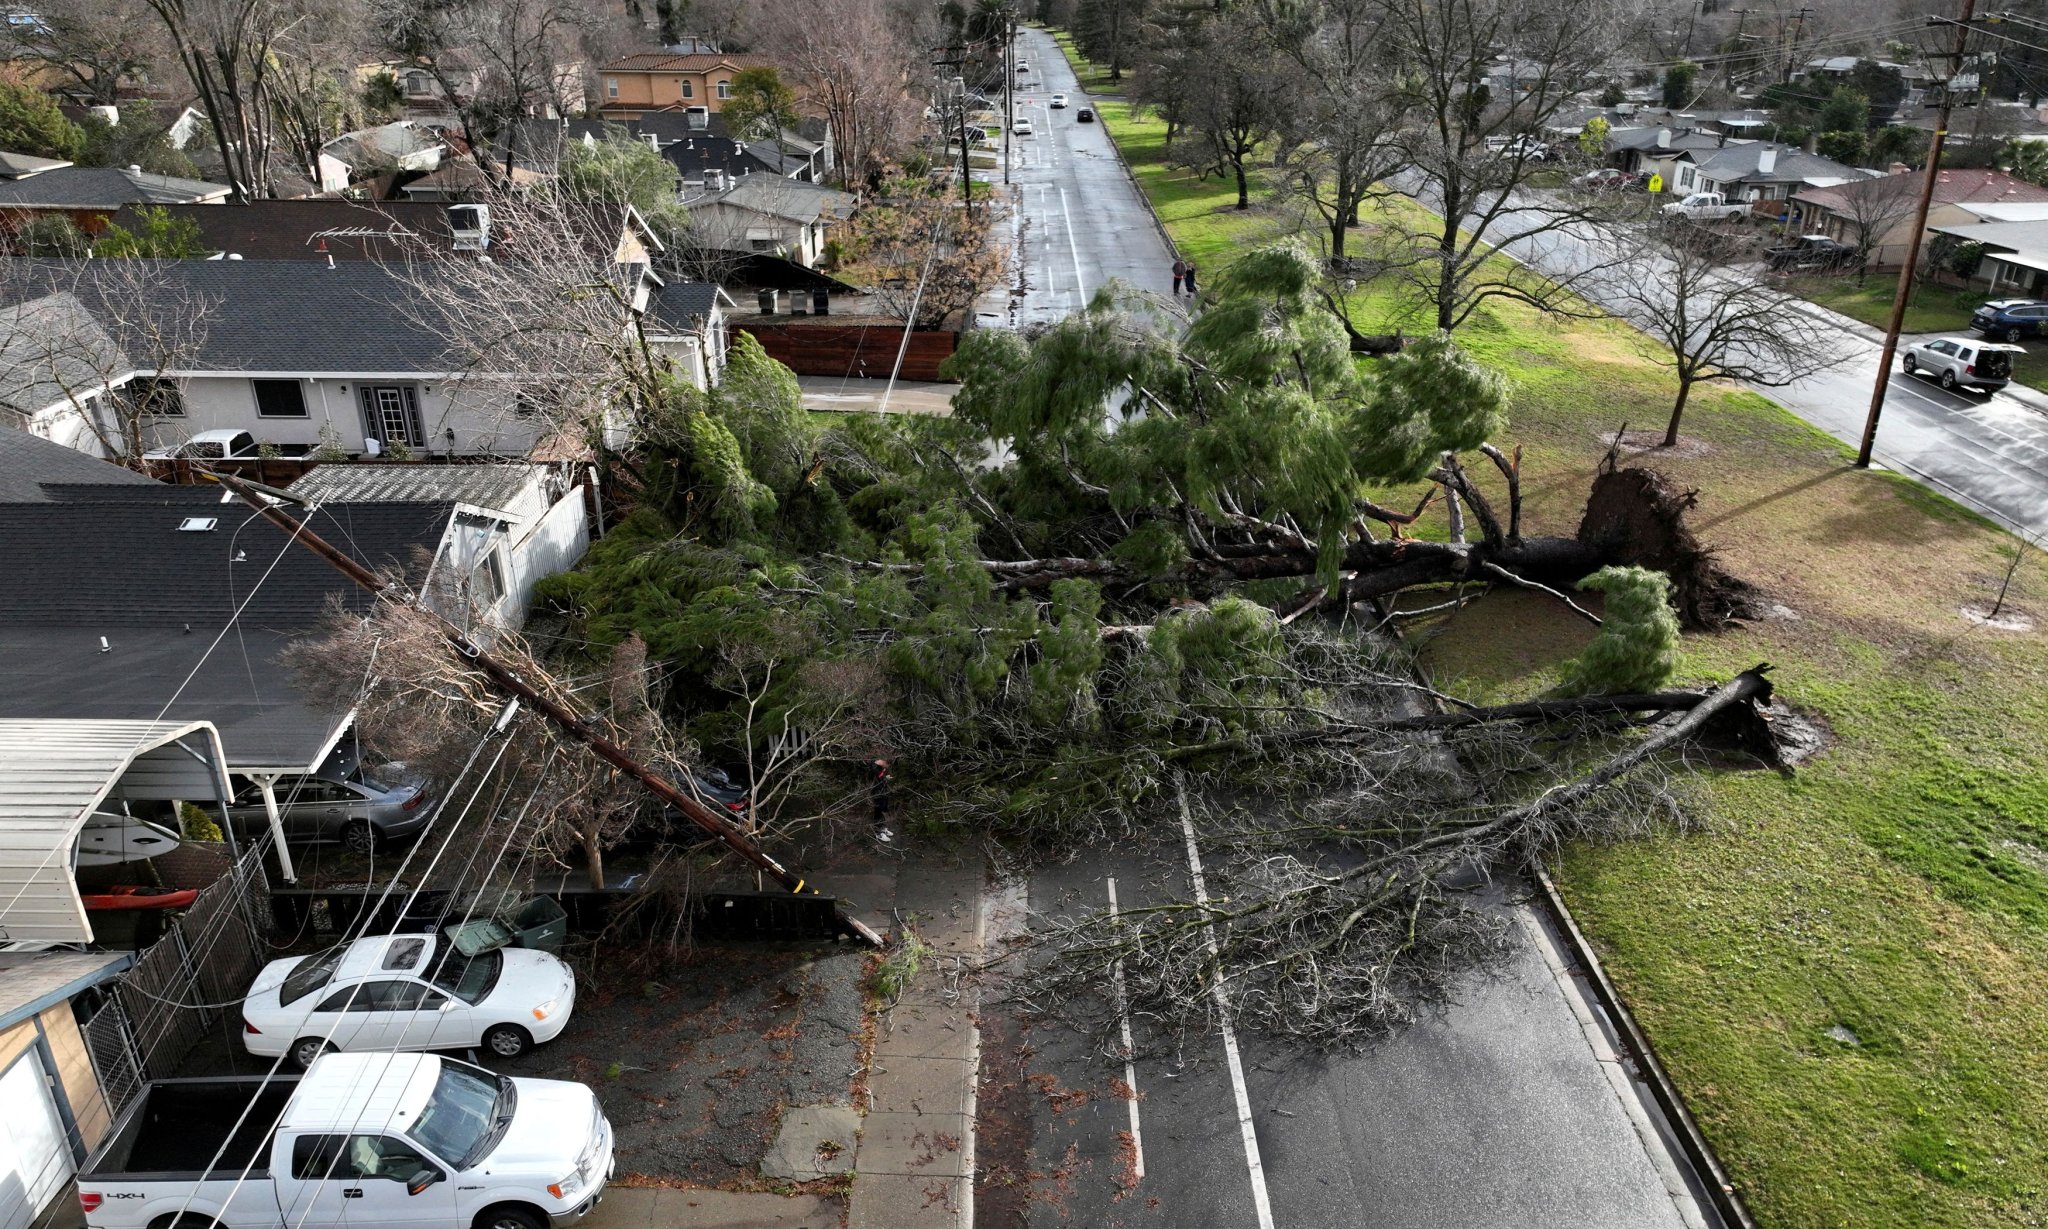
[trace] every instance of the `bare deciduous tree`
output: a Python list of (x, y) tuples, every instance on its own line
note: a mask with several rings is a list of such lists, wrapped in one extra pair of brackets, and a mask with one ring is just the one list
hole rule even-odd
[(772, 49), (787, 70), (786, 77), (810, 106), (821, 112), (832, 130), (841, 182), (857, 191), (880, 172), (889, 158), (907, 146), (921, 111), (906, 87), (923, 65), (912, 32), (902, 14), (884, 0), (815, 0), (811, 3), (766, 6), (757, 13), (756, 43)]
[(517, 120), (542, 114), (547, 108), (566, 115), (570, 96), (581, 94), (580, 38), (590, 20), (586, 9), (567, 0), (451, 0), (446, 4), (422, 5), (406, 0), (374, 0), (373, 19), (392, 49), (420, 64), (433, 78), (456, 115), (471, 157), (492, 182), (508, 185), (523, 153), (512, 132)]
[(209, 319), (217, 305), (204, 295), (184, 289), (157, 260), (109, 259), (87, 262), (15, 262), (0, 285), (0, 328), (6, 333), (0, 351), (7, 378), (0, 385), (0, 405), (26, 417), (64, 406), (41, 430), (76, 447), (89, 440), (100, 455), (146, 473), (145, 454), (184, 412), (173, 372), (189, 368), (206, 335)]
[(906, 199), (869, 207), (858, 216), (851, 241), (855, 258), (888, 313), (919, 327), (937, 327), (957, 311), (969, 310), (980, 296), (1004, 282), (1009, 268), (1010, 247), (998, 230), (1001, 217), (993, 203), (984, 202), (971, 213), (926, 185)]
[(1682, 218), (1651, 223), (1628, 259), (1629, 275), (1613, 278), (1611, 288), (1622, 314), (1644, 332), (1643, 350), (1650, 359), (1673, 370), (1678, 386), (1663, 444), (1675, 446), (1689, 397), (1696, 384), (1733, 381), (1771, 387), (1786, 385), (1846, 361), (1840, 331), (1787, 305), (1785, 295), (1727, 267), (1731, 257), (1728, 236)]
[(1408, 117), (1402, 137), (1409, 170), (1396, 181), (1436, 216), (1425, 221), (1398, 211), (1387, 218), (1388, 261), (1433, 309), (1435, 328), (1455, 329), (1488, 299), (1507, 298), (1552, 311), (1568, 308), (1572, 287), (1586, 272), (1560, 280), (1529, 275), (1494, 254), (1505, 243), (1568, 235), (1597, 217), (1596, 208), (1529, 197), (1520, 190), (1546, 164), (1541, 135), (1556, 112), (1601, 78), (1628, 28), (1628, 7), (1613, 0), (1382, 0), (1385, 19), (1379, 27)]
[(146, 0), (60, 0), (35, 7), (34, 20), (9, 21), (5, 34), (10, 57), (44, 66), (65, 78), (92, 105), (115, 105), (121, 101), (120, 85), (144, 80), (167, 54), (160, 27)]
[(304, 15), (287, 0), (146, 0), (162, 22), (174, 52), (208, 116), (223, 162), (223, 171), (238, 203), (270, 195), (271, 153), (276, 136), (273, 90), (281, 39)]
[(1407, 164), (1398, 136), (1405, 100), (1386, 85), (1391, 75), (1380, 30), (1385, 17), (1380, 0), (1325, 0), (1321, 3), (1298, 4), (1281, 0), (1264, 0), (1260, 7), (1267, 33), (1280, 58), (1291, 66), (1282, 83), (1280, 168), (1286, 193), (1310, 206), (1320, 217), (1326, 232), (1325, 255), (1339, 265), (1347, 259), (1347, 237), (1376, 184)]
[(1889, 240), (1892, 232), (1916, 213), (1921, 176), (1907, 173), (1849, 182), (1831, 190), (1841, 203), (1833, 211), (1854, 230), (1844, 238), (1855, 246), (1859, 281), (1863, 278), (1877, 248)]

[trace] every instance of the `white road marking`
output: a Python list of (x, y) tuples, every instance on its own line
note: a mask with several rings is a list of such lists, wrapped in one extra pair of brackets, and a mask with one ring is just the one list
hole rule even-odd
[[(1258, 1145), (1241, 1058), (1221, 982), (1220, 975), (1211, 982), (1211, 990), (1217, 1009), (1252, 1189), (1255, 1212), (1259, 1229), (1274, 1229), (1274, 1220)], [(1177, 777), (1175, 783), (1192, 882), (1198, 903), (1206, 909), (1209, 903), (1192, 821), (1183, 787)], [(1205, 929), (1205, 937), (1213, 957), (1220, 955), (1213, 930)]]
[(1087, 292), (1079, 261), (1072, 220), (1065, 189), (1061, 186), (1059, 194), (1073, 270), (1076, 281), (1076, 288), (1081, 307), (1085, 307), (1087, 300)]
[[(1125, 997), (1122, 963), (1120, 957), (1112, 966), (1112, 983), (1119, 1017), (1130, 1128), (1135, 1154), (1134, 1175), (1141, 1181), (1145, 1173), (1144, 1157), (1133, 1055), (1134, 1046)], [(1108, 877), (1107, 884), (1110, 916), (1114, 919), (1119, 915), (1115, 877)]]

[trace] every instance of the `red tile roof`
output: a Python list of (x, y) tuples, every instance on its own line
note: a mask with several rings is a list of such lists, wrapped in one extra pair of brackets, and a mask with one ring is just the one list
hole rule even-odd
[(690, 73), (711, 71), (722, 65), (738, 70), (759, 67), (780, 67), (773, 57), (748, 54), (721, 54), (701, 53), (680, 55), (668, 53), (638, 53), (605, 64), (600, 71), (605, 73), (638, 72), (658, 73), (663, 72)]
[[(2016, 178), (2001, 171), (1985, 169), (1947, 169), (1938, 173), (1933, 199), (1935, 204), (1981, 204), (2003, 202), (2048, 202), (2048, 189)], [(1794, 194), (1793, 200), (1815, 204), (1827, 209), (1840, 210), (1846, 206), (1845, 189), (1857, 182), (1878, 182), (1867, 180), (1823, 188), (1803, 190)], [(1905, 173), (1917, 181), (1922, 173), (1914, 171)]]

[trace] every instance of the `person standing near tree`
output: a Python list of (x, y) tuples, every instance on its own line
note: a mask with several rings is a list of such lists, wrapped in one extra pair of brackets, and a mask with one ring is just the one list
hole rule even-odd
[(1173, 292), (1177, 298), (1180, 294), (1187, 266), (1182, 260), (1176, 259), (1172, 266)]
[(1197, 263), (1189, 259), (1184, 266), (1184, 279), (1187, 292), (1191, 297), (1197, 293), (1196, 277), (1197, 271)]

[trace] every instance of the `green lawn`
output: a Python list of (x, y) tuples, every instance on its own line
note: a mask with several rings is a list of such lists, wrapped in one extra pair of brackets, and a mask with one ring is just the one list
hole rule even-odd
[(1065, 29), (1052, 29), (1051, 32), (1057, 44), (1073, 66), (1079, 79), (1080, 88), (1090, 94), (1120, 94), (1128, 86), (1128, 71), (1123, 81), (1111, 81), (1108, 68), (1093, 63), (1082, 56), (1075, 44), (1072, 33)]
[[(1853, 277), (1802, 279), (1788, 286), (1797, 295), (1879, 329), (1887, 327), (1897, 284), (1893, 276), (1872, 276), (1860, 287)], [(1939, 333), (1972, 336), (1966, 326), (1972, 314), (1989, 296), (1980, 288), (1961, 288), (1924, 284), (1916, 287), (1907, 307), (1901, 331), (1908, 334)], [(2017, 382), (2048, 392), (2048, 343), (2024, 343), (2031, 352), (2016, 359), (2014, 373)]]
[[(1699, 830), (1624, 845), (1566, 850), (1559, 869), (1562, 887), (1762, 1223), (1777, 1229), (2027, 1226), (2048, 1221), (2048, 680), (2048, 643), (2041, 631), (1993, 632), (1967, 621), (1961, 607), (1987, 604), (2014, 540), (1901, 477), (1852, 469), (1840, 445), (1757, 395), (1718, 389), (1695, 395), (1683, 450), (1650, 461), (1700, 497), (1690, 523), (1732, 571), (1759, 586), (1774, 615), (1729, 633), (1685, 639), (1682, 674), (1712, 681), (1757, 662), (1771, 662), (1783, 697), (1830, 732), (1830, 748), (1794, 774), (1701, 770), (1681, 786)], [(1516, 382), (1510, 442), (1524, 445), (1531, 528), (1570, 532), (1605, 440), (1621, 422), (1656, 428), (1669, 411), (1669, 377), (1642, 360), (1632, 334), (1613, 322), (1553, 320), (1505, 302), (1479, 311), (1459, 339)], [(1540, 595), (1505, 591), (1417, 632), (1436, 683), (1473, 698), (1526, 697), (1546, 687), (1591, 631)], [(1177, 240), (1216, 274), (1236, 248), (1278, 232), (1275, 216), (1231, 211), (1231, 186), (1163, 169), (1158, 125), (1108, 107), (1103, 114)], [(2018, 577), (2016, 608), (2048, 625), (2048, 559), (2031, 552)], [(1379, 290), (1370, 305), (1400, 317), (1399, 297)]]

